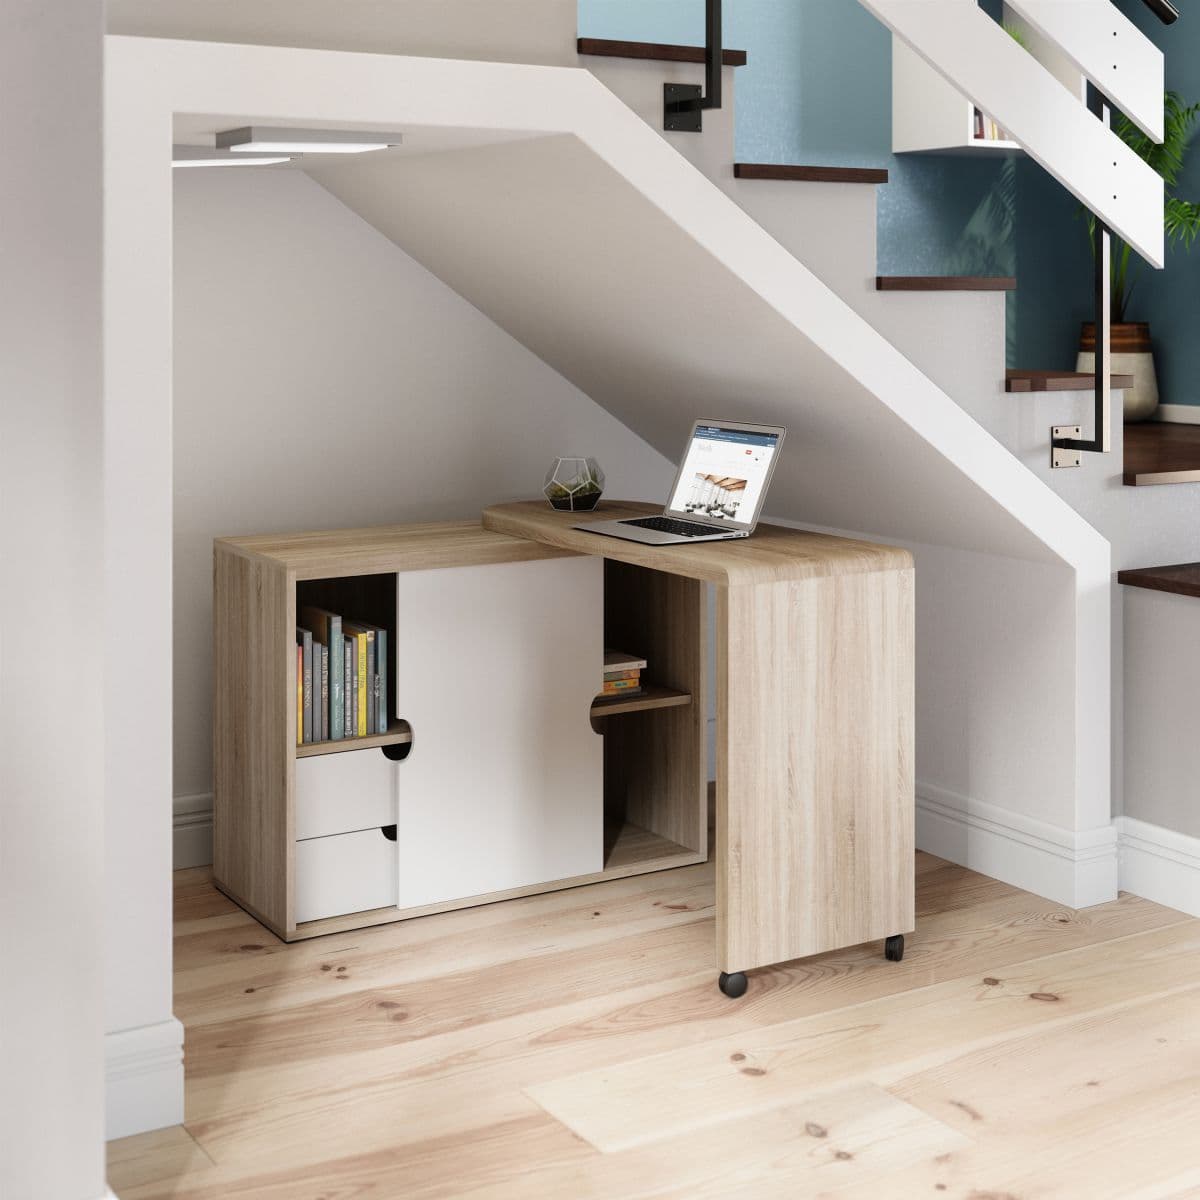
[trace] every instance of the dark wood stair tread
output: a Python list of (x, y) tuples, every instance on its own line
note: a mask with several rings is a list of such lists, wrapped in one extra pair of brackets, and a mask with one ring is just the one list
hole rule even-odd
[[(1006, 373), (1006, 391), (1014, 393), (1076, 391), (1093, 391), (1095, 384), (1095, 374), (1067, 371), (1009, 369)], [(1110, 386), (1115, 389), (1131, 388), (1134, 384), (1132, 375), (1112, 374), (1110, 378)]]
[(1124, 483), (1129, 486), (1142, 486), (1166, 484), (1200, 482), (1200, 425), (1152, 421), (1126, 425), (1124, 429)]
[(876, 290), (885, 291), (1010, 291), (1015, 289), (1016, 281), (1014, 277), (992, 276), (881, 276), (876, 277)]
[(734, 163), (734, 174), (736, 178), (751, 179), (771, 179), (797, 181), (882, 184), (888, 182), (888, 170), (878, 168), (850, 168), (826, 166), (758, 163), (740, 163)]
[(1200, 598), (1200, 562), (1153, 567), (1118, 571), (1118, 582), (1131, 586)]
[[(630, 58), (660, 61), (696, 63), (702, 64), (707, 60), (704, 46), (694, 46), (589, 38), (577, 38), (577, 51), (581, 55)], [(747, 53), (743, 50), (723, 49), (722, 65), (735, 67), (746, 65)]]

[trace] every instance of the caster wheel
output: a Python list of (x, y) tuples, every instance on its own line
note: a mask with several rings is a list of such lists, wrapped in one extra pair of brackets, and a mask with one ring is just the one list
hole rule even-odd
[(885, 942), (885, 958), (889, 961), (898, 962), (902, 960), (904, 953), (904, 935), (894, 935), (887, 938)]
[(722, 993), (731, 998), (738, 998), (746, 992), (748, 984), (746, 974), (741, 972), (727, 973), (722, 972), (719, 977), (719, 986)]

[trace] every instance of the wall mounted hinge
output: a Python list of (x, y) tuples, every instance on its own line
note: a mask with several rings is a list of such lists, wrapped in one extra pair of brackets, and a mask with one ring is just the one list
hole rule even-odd
[(1057, 425), (1051, 427), (1051, 469), (1080, 467), (1082, 463), (1082, 454), (1081, 449), (1055, 444), (1064, 440), (1077, 440), (1081, 438), (1081, 425)]

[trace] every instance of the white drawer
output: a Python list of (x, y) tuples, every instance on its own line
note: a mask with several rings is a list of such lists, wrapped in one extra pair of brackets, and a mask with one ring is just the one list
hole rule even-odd
[(403, 764), (389, 760), (380, 748), (366, 748), (299, 759), (295, 765), (295, 839), (302, 840), (390, 825), (397, 823), (398, 801), (397, 780)]
[(395, 905), (398, 885), (397, 846), (380, 828), (297, 841), (295, 848), (295, 919), (297, 923)]

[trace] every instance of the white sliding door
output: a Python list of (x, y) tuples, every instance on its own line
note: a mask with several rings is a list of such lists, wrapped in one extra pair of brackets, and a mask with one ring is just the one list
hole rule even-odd
[(402, 573), (398, 575), (394, 713), (411, 724), (414, 745), (401, 769), (397, 838), (399, 907), (407, 908), (565, 878), (601, 870), (603, 854), (603, 740), (591, 731), (588, 706), (601, 687), (603, 666), (603, 561), (598, 558), (572, 558)]

